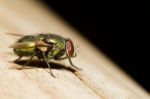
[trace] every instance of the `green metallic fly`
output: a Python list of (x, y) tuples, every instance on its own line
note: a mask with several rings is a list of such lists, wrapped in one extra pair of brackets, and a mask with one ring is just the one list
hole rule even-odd
[[(72, 40), (68, 38), (65, 38), (61, 36), (55, 34), (51, 34), (45, 33), (47, 34), (40, 34), (30, 35), (26, 35), (21, 38), (14, 44), (10, 46), (10, 48), (14, 48), (14, 53), (20, 57), (13, 62), (16, 62), (22, 58), (23, 56), (27, 56), (30, 57), (30, 58), (22, 68), (19, 69), (23, 69), (28, 63), (32, 61), (33, 57), (35, 56), (39, 59), (41, 59), (46, 62), (47, 65), (50, 70), (51, 75), (54, 77), (53, 72), (52, 74), (50, 63), (49, 65), (48, 60), (54, 59), (55, 60), (59, 60), (68, 59), (71, 65), (75, 68), (79, 70), (81, 69), (77, 67), (72, 63), (71, 59), (72, 57), (76, 57), (76, 54), (74, 46)], [(11, 34), (10, 32), (9, 34)], [(13, 36), (13, 33), (12, 34)]]

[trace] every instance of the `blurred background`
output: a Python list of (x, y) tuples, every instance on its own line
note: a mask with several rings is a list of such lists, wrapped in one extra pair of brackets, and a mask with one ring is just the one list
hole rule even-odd
[(149, 77), (150, 75), (149, 66), (150, 66), (146, 57), (148, 52), (148, 51), (145, 50), (148, 48), (148, 42), (145, 35), (146, 31), (145, 28), (150, 23), (144, 24), (145, 20), (139, 15), (141, 11), (139, 7), (138, 2), (118, 2), (110, 1), (112, 2), (106, 1), (98, 1), (94, 0), (90, 1), (86, 0), (87, 1), (77, 0), (42, 0), (44, 1), (39, 1), (49, 8), (52, 8), (69, 23), (79, 31), (99, 49), (103, 51), (110, 59), (116, 63), (134, 79), (148, 91), (150, 92), (150, 86), (149, 88), (150, 81)]

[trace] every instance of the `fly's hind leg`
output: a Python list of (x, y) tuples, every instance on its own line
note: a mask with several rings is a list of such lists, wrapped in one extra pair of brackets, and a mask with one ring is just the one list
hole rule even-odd
[(17, 69), (20, 70), (27, 66), (32, 60), (35, 55), (35, 52), (26, 63), (20, 68)]
[(14, 62), (18, 62), (22, 57), (23, 56), (18, 56), (20, 57), (13, 61)]

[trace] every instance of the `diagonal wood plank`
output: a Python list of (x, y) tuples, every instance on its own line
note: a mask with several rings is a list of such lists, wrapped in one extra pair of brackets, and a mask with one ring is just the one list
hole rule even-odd
[[(103, 53), (98, 50), (87, 40), (83, 37), (72, 27), (67, 23), (61, 19), (61, 17), (56, 14), (53, 10), (47, 10), (45, 6), (36, 1), (26, 0), (1, 0), (0, 7), (0, 90), (0, 99), (149, 99), (150, 95), (126, 74), (122, 70), (117, 67), (117, 65), (110, 61)], [(80, 71), (74, 72), (67, 69), (66, 67), (70, 66), (67, 60), (56, 62), (63, 69), (57, 68), (53, 68), (52, 70), (56, 78), (53, 78), (47, 71), (49, 70), (46, 68), (41, 68), (40, 62), (29, 64), (32, 66), (28, 69), (18, 70), (16, 69), (21, 65), (10, 62), (18, 57), (13, 53), (12, 49), (8, 48), (8, 46), (14, 43), (19, 37), (15, 37), (5, 34), (8, 32), (14, 32), (19, 33), (24, 35), (28, 34), (49, 32), (57, 34), (62, 36), (71, 38), (75, 43), (80, 46), (80, 50), (77, 57), (73, 59), (74, 64), (83, 69)]]

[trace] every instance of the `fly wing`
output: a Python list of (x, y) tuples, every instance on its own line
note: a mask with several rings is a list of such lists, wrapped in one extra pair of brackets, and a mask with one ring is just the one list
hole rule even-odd
[(24, 36), (25, 36), (25, 35), (18, 33), (13, 33), (7, 32), (6, 34), (13, 36), (21, 36), (19, 37)]
[(24, 43), (16, 43), (9, 46), (9, 48), (26, 48), (35, 47), (35, 42), (26, 42)]
[[(26, 35), (22, 33), (18, 33), (8, 32), (6, 34), (13, 36), (20, 36), (18, 37), (24, 36), (31, 35), (33, 34), (28, 34)], [(41, 34), (50, 34), (48, 33), (34, 33), (35, 36)]]

